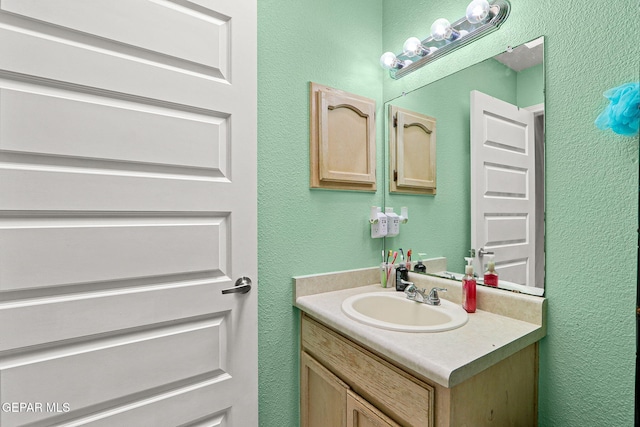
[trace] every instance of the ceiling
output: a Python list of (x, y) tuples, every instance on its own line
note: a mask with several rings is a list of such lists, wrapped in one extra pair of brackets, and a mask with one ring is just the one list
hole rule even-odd
[(542, 37), (514, 48), (509, 53), (509, 50), (494, 57), (495, 59), (517, 72), (519, 72), (523, 70), (539, 64), (543, 62), (544, 52), (544, 40)]

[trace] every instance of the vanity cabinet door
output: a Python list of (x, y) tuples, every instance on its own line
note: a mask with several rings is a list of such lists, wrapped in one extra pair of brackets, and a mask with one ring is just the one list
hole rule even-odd
[[(397, 422), (409, 426), (434, 427), (435, 393), (434, 388), (390, 364), (372, 353), (338, 334), (307, 316), (303, 316), (301, 326), (302, 354), (310, 355), (344, 383), (352, 390), (376, 408)], [(418, 404), (407, 404), (408, 397), (413, 402), (421, 402)], [(323, 427), (333, 427), (341, 424), (327, 424)]]
[(358, 395), (349, 390), (347, 393), (347, 419), (346, 426), (349, 427), (401, 427), (400, 426), (380, 411)]
[(346, 427), (347, 396), (348, 386), (306, 353), (302, 351), (301, 356), (301, 427)]

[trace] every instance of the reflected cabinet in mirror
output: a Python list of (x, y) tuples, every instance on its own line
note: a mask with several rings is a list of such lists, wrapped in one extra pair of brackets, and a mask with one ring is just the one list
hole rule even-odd
[(388, 138), (389, 151), (390, 179), (389, 191), (393, 192), (417, 194), (436, 194), (436, 119), (431, 117), (401, 108), (395, 105), (389, 105), (389, 119), (390, 124)]
[[(440, 274), (460, 279), (464, 270), (464, 257), (473, 257), (474, 270), (481, 284), (489, 259), (493, 256), (499, 277), (499, 287), (541, 296), (544, 290), (544, 39), (540, 37), (410, 92), (387, 103), (387, 147), (389, 154), (388, 189), (385, 206), (398, 208), (406, 205), (411, 213), (411, 220), (402, 226), (399, 236), (385, 239), (386, 250), (402, 248), (424, 258), (446, 257), (447, 267), (446, 271), (426, 271), (431, 274)], [(428, 192), (416, 190), (415, 185), (399, 185), (399, 170), (408, 171), (414, 176), (432, 180), (433, 188)], [(422, 125), (402, 128), (409, 136), (399, 143), (398, 114), (408, 118), (424, 118)], [(434, 129), (437, 122), (437, 143), (435, 148), (435, 135), (421, 128)], [(434, 156), (430, 152), (429, 138), (433, 135)]]

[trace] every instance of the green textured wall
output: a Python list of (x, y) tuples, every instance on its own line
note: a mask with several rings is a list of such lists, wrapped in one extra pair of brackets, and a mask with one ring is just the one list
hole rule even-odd
[[(567, 0), (561, 2), (512, 0), (512, 14), (498, 31), (398, 81), (384, 78), (384, 99), (389, 99), (502, 51), (509, 45), (515, 46), (545, 35), (546, 131), (546, 295), (548, 299), (548, 332), (540, 347), (539, 423), (544, 426), (633, 426), (634, 394), (635, 339), (636, 250), (638, 214), (638, 138), (626, 138), (596, 129), (593, 122), (607, 102), (601, 93), (607, 89), (640, 78), (639, 10), (637, 0), (621, 0), (607, 3), (606, 13), (587, 1)], [(468, 0), (452, 0), (448, 2), (385, 0), (383, 4), (383, 50), (397, 50), (409, 35), (424, 36), (431, 22), (441, 16), (454, 21), (463, 13)], [(594, 52), (593, 45), (607, 46)]]
[(606, 104), (601, 92), (622, 83), (639, 79), (638, 0), (618, 0), (607, 4), (605, 13), (591, 2), (571, 0), (561, 2), (512, 0), (512, 15), (498, 31), (396, 82), (382, 75), (377, 61), (382, 51), (398, 49), (409, 35), (424, 36), (431, 22), (441, 16), (457, 20), (466, 8), (467, 0), (443, 2), (413, 0), (291, 1), (260, 0), (258, 4), (259, 66), (258, 167), (259, 189), (259, 299), (260, 425), (268, 427), (298, 426), (298, 317), (291, 305), (291, 276), (368, 266), (378, 262), (379, 244), (369, 239), (363, 223), (368, 206), (381, 204), (382, 184), (376, 194), (308, 190), (308, 80), (368, 96), (381, 102), (466, 67), (505, 49), (545, 35), (546, 108), (547, 258), (548, 333), (540, 348), (540, 380), (539, 415), (541, 426), (633, 426), (633, 390), (635, 355), (635, 296), (638, 160), (638, 138), (626, 138), (596, 129), (592, 122)]
[[(382, 40), (381, 25), (382, 17), (381, 0), (322, 0), (259, 0), (258, 5), (258, 124), (259, 318), (259, 368), (260, 426), (291, 427), (298, 425), (298, 313), (292, 306), (292, 276), (372, 266), (380, 257), (383, 241), (370, 239), (368, 224), (369, 206), (382, 206), (382, 173), (378, 167), (379, 189), (376, 193), (318, 190), (309, 190), (309, 80), (375, 99), (380, 112), (382, 103), (382, 76), (378, 62)], [(382, 133), (382, 122), (378, 123), (378, 139)]]
[(536, 105), (544, 102), (544, 64), (539, 64), (539, 65), (523, 70), (517, 73), (517, 105), (524, 108)]

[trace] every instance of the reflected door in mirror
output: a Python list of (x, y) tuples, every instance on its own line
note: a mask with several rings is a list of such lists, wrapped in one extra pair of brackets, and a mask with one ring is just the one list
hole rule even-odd
[(535, 228), (536, 224), (535, 193), (535, 158), (534, 113), (477, 91), (471, 91), (471, 243), (476, 252), (476, 271), (481, 274), (487, 261), (481, 254), (485, 251), (494, 252), (496, 266), (501, 279), (527, 286), (535, 286)]

